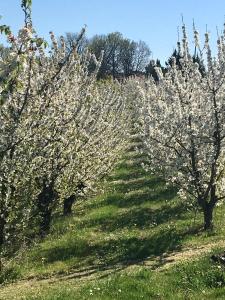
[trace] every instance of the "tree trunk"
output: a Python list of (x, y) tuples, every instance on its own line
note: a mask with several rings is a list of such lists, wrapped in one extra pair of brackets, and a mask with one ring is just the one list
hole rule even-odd
[(4, 232), (6, 221), (4, 217), (0, 217), (0, 248), (3, 246), (5, 238), (4, 240)]
[(7, 216), (8, 216), (6, 207), (5, 206), (5, 199), (7, 191), (6, 186), (6, 180), (3, 180), (0, 193), (1, 193), (0, 208), (0, 248), (4, 245), (5, 239), (5, 227), (7, 220)]
[(75, 195), (71, 195), (71, 196), (65, 199), (64, 198), (63, 209), (63, 214), (64, 216), (68, 216), (68, 215), (72, 214), (72, 207), (76, 199)]
[(50, 229), (50, 225), (52, 217), (52, 205), (54, 201), (56, 198), (56, 194), (53, 188), (53, 184), (46, 185), (46, 183), (43, 183), (43, 188), (41, 192), (38, 196), (38, 203), (37, 208), (38, 206), (38, 211), (40, 218), (39, 229), (39, 233), (42, 237), (46, 235), (49, 231)]
[(213, 206), (209, 204), (208, 204), (204, 207), (203, 211), (204, 215), (204, 230), (212, 230), (213, 228)]
[(72, 207), (77, 198), (79, 197), (80, 193), (84, 192), (84, 190), (86, 186), (84, 182), (82, 181), (80, 181), (77, 185), (75, 190), (75, 194), (72, 195), (65, 199), (64, 198), (63, 209), (63, 215), (66, 216), (71, 214), (72, 212)]

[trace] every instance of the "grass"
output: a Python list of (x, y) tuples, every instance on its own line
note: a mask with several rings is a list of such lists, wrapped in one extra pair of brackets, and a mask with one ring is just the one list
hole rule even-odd
[(191, 257), (188, 262), (181, 260), (167, 268), (163, 266), (168, 263), (170, 256), (182, 253), (186, 249), (195, 249), (199, 247), (219, 247), (223, 241), (225, 232), (224, 205), (215, 209), (215, 230), (211, 233), (202, 231), (202, 214), (195, 215), (177, 196), (175, 188), (166, 185), (162, 179), (147, 174), (140, 166), (141, 157), (130, 150), (127, 156), (110, 176), (104, 186), (104, 193), (94, 198), (78, 202), (71, 217), (55, 217), (51, 232), (47, 238), (23, 253), (19, 259), (12, 261), (7, 270), (0, 275), (0, 283), (15, 282), (4, 285), (0, 291), (0, 299), (105, 299), (225, 299), (224, 276), (223, 267), (213, 264), (209, 258), (209, 254), (201, 254), (197, 260)]
[(224, 299), (225, 291), (225, 281), (224, 270), (218, 266), (211, 263), (207, 257), (188, 263), (183, 263), (162, 272), (152, 270), (142, 266), (137, 266), (134, 268), (128, 268), (126, 271), (114, 272), (100, 279), (83, 282), (78, 286), (74, 285), (74, 281), (70, 280), (62, 282), (58, 281), (57, 284), (50, 284), (38, 287), (33, 290), (28, 292), (24, 299), (29, 300), (48, 300), (95, 299), (104, 299), (108, 300), (121, 299), (119, 300), (153, 299)]

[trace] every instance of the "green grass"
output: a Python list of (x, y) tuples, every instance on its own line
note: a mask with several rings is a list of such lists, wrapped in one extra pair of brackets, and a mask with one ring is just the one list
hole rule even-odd
[(95, 280), (85, 284), (77, 288), (70, 281), (62, 284), (60, 282), (54, 286), (50, 286), (46, 289), (40, 289), (36, 295), (28, 294), (25, 299), (47, 300), (80, 299), (104, 299), (111, 300), (118, 299), (122, 300), (151, 299), (224, 299), (225, 291), (225, 279), (224, 270), (215, 265), (211, 264), (207, 257), (191, 263), (184, 263), (169, 269), (163, 272), (152, 271), (145, 267), (137, 267), (133, 270), (125, 272), (115, 273), (100, 280)]
[[(215, 230), (211, 233), (202, 231), (202, 216), (199, 212), (195, 217), (193, 212), (177, 197), (175, 188), (166, 185), (162, 179), (150, 175), (144, 172), (140, 165), (140, 156), (136, 155), (131, 150), (104, 185), (104, 192), (94, 198), (79, 202), (75, 205), (73, 215), (67, 218), (56, 216), (53, 222), (51, 232), (42, 242), (36, 244), (22, 254), (19, 259), (13, 260), (7, 269), (0, 276), (0, 283), (14, 281), (14, 284), (3, 286), (0, 292), (0, 299), (72, 299), (198, 299), (225, 299), (224, 276), (224, 270), (211, 262), (208, 255), (204, 255), (198, 260), (191, 259), (188, 263), (181, 262), (166, 269), (161, 268), (165, 263), (164, 259), (165, 254), (177, 253), (186, 248), (194, 248), (211, 243), (216, 243), (224, 240), (225, 228), (225, 222), (224, 217), (225, 207), (221, 206), (215, 209)], [(28, 290), (26, 284), (31, 285)], [(21, 282), (16, 285), (17, 280)]]

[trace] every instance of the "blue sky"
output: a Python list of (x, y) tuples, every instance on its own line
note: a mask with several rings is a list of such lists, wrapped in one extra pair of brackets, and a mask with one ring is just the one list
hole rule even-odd
[[(153, 53), (153, 58), (160, 58), (163, 63), (166, 60), (176, 45), (177, 39), (177, 28), (181, 23), (181, 14), (183, 14), (185, 22), (189, 29), (191, 38), (192, 22), (194, 17), (196, 25), (203, 36), (206, 26), (215, 38), (216, 36), (216, 26), (222, 31), (225, 12), (225, 0), (33, 0), (33, 23), (38, 33), (46, 38), (50, 30), (54, 31), (56, 35), (61, 35), (67, 32), (78, 32), (84, 24), (88, 24), (87, 33), (89, 37), (95, 34), (106, 34), (110, 32), (118, 31), (122, 33), (125, 37), (136, 40), (144, 40), (150, 47)], [(20, 8), (20, 0), (0, 0), (0, 14), (3, 17), (0, 23), (10, 25), (15, 32), (23, 25), (23, 14)]]

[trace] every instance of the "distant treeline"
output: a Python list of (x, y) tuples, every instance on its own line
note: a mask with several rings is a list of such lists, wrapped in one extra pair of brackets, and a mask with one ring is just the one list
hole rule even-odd
[[(78, 45), (77, 49), (80, 54), (88, 48), (99, 60), (103, 52), (102, 63), (98, 73), (98, 79), (105, 79), (110, 78), (122, 80), (131, 76), (153, 77), (155, 81), (158, 81), (158, 76), (155, 67), (161, 68), (162, 72), (165, 74), (171, 65), (174, 57), (177, 65), (179, 66), (181, 55), (178, 50), (174, 50), (171, 55), (165, 63), (165, 66), (162, 65), (159, 59), (155, 61), (151, 59), (151, 51), (146, 42), (139, 40), (138, 42), (124, 37), (121, 32), (115, 32), (104, 35), (96, 35), (89, 39), (84, 35), (80, 36), (80, 34), (68, 32), (64, 37), (66, 44), (67, 51), (70, 51), (74, 44)], [(202, 73), (206, 72), (203, 64), (198, 55), (193, 55), (193, 62), (198, 62)], [(0, 57), (4, 59), (4, 55), (7, 53), (7, 49), (2, 45), (0, 45)], [(91, 65), (90, 65), (90, 71), (96, 67)]]

